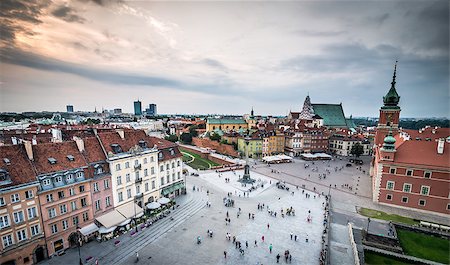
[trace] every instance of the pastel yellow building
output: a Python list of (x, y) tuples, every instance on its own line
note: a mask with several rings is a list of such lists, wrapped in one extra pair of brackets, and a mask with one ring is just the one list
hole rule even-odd
[(284, 153), (285, 139), (285, 138), (284, 134), (276, 132), (268, 132), (262, 136), (263, 142), (262, 155), (265, 156), (275, 155), (277, 154)]
[(229, 131), (234, 130), (232, 131), (246, 130), (248, 129), (248, 125), (246, 121), (242, 119), (208, 119), (206, 125), (206, 131), (208, 132), (218, 130), (227, 131)]

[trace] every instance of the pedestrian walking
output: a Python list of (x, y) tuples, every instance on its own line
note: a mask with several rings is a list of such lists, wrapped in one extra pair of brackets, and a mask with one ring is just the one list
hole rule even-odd
[(245, 242), (246, 248), (248, 248), (248, 241)]
[(257, 240), (255, 240), (254, 243), (254, 247), (257, 247)]
[(248, 214), (249, 219), (251, 219), (251, 213)]
[(276, 257), (277, 261), (278, 264), (279, 262), (280, 257), (281, 257), (279, 253), (278, 253)]
[(294, 238), (295, 241), (297, 241), (297, 235), (295, 235)]
[(224, 251), (224, 256), (225, 260), (227, 256), (227, 252), (225, 251)]
[(269, 222), (267, 225), (267, 229), (271, 228), (270, 227)]
[(264, 236), (262, 236), (262, 242), (264, 242)]
[(269, 250), (271, 254), (272, 253), (272, 249), (273, 247), (271, 243), (269, 246)]
[(136, 264), (139, 260), (139, 255), (137, 251), (136, 252)]
[(291, 231), (290, 236), (291, 241), (293, 238), (293, 233)]

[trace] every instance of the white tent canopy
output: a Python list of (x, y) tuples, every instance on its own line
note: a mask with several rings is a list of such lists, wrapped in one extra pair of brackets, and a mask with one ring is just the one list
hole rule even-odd
[(107, 234), (113, 232), (117, 227), (118, 226), (113, 226), (109, 228), (106, 228), (102, 226), (102, 227), (99, 228), (99, 233), (102, 234)]
[(152, 202), (146, 205), (147, 209), (154, 210), (152, 209), (156, 209), (162, 206), (161, 205), (161, 204), (157, 202)]
[(158, 200), (158, 204), (159, 203), (163, 205), (166, 204), (170, 202), (170, 199), (169, 199), (165, 197), (161, 198)]
[(127, 219), (131, 218), (135, 218), (135, 214), (136, 216), (144, 211), (143, 210), (139, 205), (138, 205), (133, 202), (130, 202), (123, 205), (116, 207), (116, 210), (121, 214)]
[(97, 221), (99, 222), (107, 229), (113, 226), (117, 226), (120, 223), (126, 220), (126, 218), (116, 210), (114, 210), (112, 211), (107, 213), (103, 215), (96, 218)]
[(87, 236), (99, 230), (98, 226), (94, 223), (92, 223), (88, 225), (83, 227), (79, 230), (81, 234), (84, 234), (82, 235)]
[(294, 159), (292, 157), (282, 154), (279, 155), (269, 156), (264, 157), (263, 160), (264, 161), (268, 163), (269, 163), (278, 162), (276, 163), (283, 162), (290, 162)]

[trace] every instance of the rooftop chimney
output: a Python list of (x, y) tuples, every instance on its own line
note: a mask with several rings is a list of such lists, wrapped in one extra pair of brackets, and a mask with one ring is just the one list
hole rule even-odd
[(444, 138), (440, 138), (438, 141), (437, 149), (437, 153), (439, 154), (443, 154), (444, 152), (444, 145), (445, 141)]
[(121, 138), (122, 139), (124, 139), (124, 130), (122, 129), (116, 129), (116, 131), (119, 135)]
[(76, 136), (73, 136), (73, 140), (74, 140), (77, 146), (79, 151), (82, 152), (84, 152), (85, 148), (84, 146), (84, 142), (83, 139)]
[(17, 143), (17, 138), (15, 137), (11, 137), (11, 140), (13, 145), (17, 145), (18, 141)]
[(62, 142), (62, 133), (60, 129), (55, 128), (51, 128), (52, 138), (52, 142)]
[(29, 159), (29, 160), (33, 161), (34, 158), (33, 155), (32, 145), (30, 141), (23, 140), (23, 142), (27, 155)]

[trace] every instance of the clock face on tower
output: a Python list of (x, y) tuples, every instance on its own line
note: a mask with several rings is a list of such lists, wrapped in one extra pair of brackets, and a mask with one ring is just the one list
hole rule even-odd
[(387, 122), (391, 122), (392, 120), (392, 114), (388, 114), (387, 117)]

